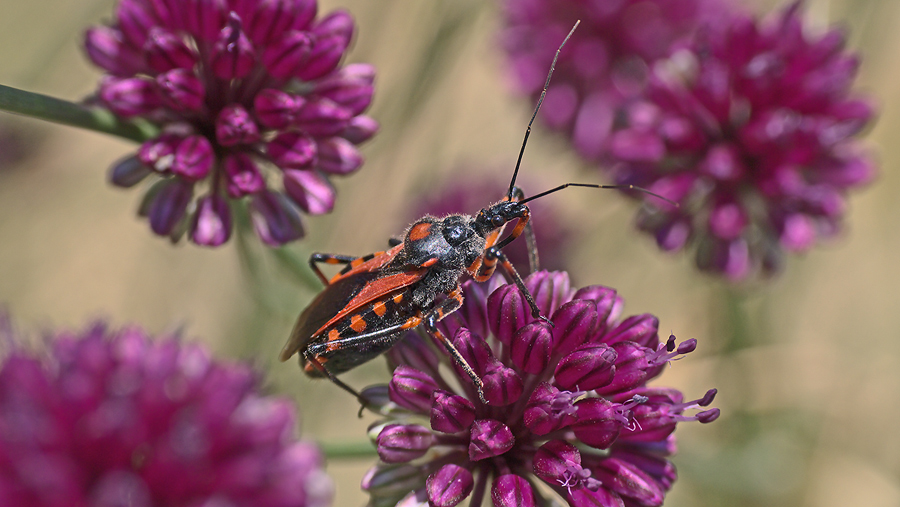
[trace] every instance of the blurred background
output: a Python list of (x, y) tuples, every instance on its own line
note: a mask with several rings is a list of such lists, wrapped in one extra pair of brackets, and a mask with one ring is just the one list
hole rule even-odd
[[(667, 499), (668, 506), (900, 506), (900, 357), (899, 252), (900, 176), (896, 171), (900, 147), (894, 138), (900, 127), (900, 3), (895, 0), (807, 0), (804, 15), (814, 29), (837, 24), (847, 28), (850, 46), (864, 57), (856, 88), (876, 101), (881, 115), (866, 137), (882, 168), (876, 182), (852, 197), (845, 234), (802, 257), (792, 256), (780, 278), (735, 286), (696, 271), (689, 255), (664, 255), (649, 237), (633, 230), (635, 203), (612, 191), (571, 191), (542, 203), (571, 236), (562, 260), (577, 285), (602, 284), (615, 287), (626, 300), (628, 314), (650, 312), (660, 317), (660, 332), (700, 340), (699, 350), (670, 368), (657, 383), (681, 389), (690, 398), (718, 386), (722, 418), (710, 425), (686, 424), (679, 427), (678, 481)], [(97, 318), (118, 324), (137, 323), (156, 333), (180, 327), (221, 356), (249, 359), (265, 372), (270, 391), (295, 398), (302, 414), (302, 435), (326, 442), (361, 441), (372, 416), (356, 419), (357, 403), (328, 382), (307, 380), (295, 364), (275, 360), (297, 314), (313, 295), (272, 255), (253, 242), (232, 241), (218, 250), (172, 244), (151, 234), (146, 223), (135, 216), (140, 192), (113, 189), (105, 182), (108, 165), (136, 148), (130, 143), (98, 134), (0, 114), (0, 302), (7, 304), (18, 326), (37, 340), (41, 329), (85, 326)], [(381, 121), (382, 131), (362, 149), (367, 161), (358, 174), (335, 182), (340, 194), (333, 214), (307, 220), (308, 236), (284, 254), (304, 260), (312, 250), (359, 255), (381, 249), (414, 218), (424, 196), (436, 194), (448, 182), (483, 179), (494, 186), (484, 194), (501, 197), (534, 104), (511, 92), (497, 35), (500, 20), (496, 5), (481, 0), (421, 1), (320, 0), (320, 13), (344, 6), (356, 16), (358, 31), (350, 60), (375, 64), (378, 70), (375, 101), (368, 114)], [(0, 0), (0, 83), (73, 100), (92, 93), (99, 75), (80, 51), (83, 29), (109, 19), (113, 0)], [(523, 181), (530, 194), (566, 181), (601, 181), (567, 146), (563, 138), (538, 127), (531, 137), (523, 168)], [(337, 482), (336, 506), (362, 505), (366, 499), (357, 484), (373, 459), (330, 461), (328, 469)], [(383, 361), (377, 360), (344, 376), (348, 384), (359, 387), (389, 379)], [(752, 11), (766, 14), (780, 2), (744, 0)]]

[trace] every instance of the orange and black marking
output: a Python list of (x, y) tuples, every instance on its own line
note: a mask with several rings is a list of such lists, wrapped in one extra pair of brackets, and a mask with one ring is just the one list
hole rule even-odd
[(386, 253), (384, 251), (380, 251), (374, 253), (363, 256), (353, 260), (343, 269), (340, 272), (340, 274), (345, 274), (350, 271), (359, 267), (363, 264)]
[(432, 224), (427, 222), (423, 222), (416, 225), (411, 228), (408, 234), (408, 238), (413, 241), (417, 241), (426, 238), (431, 232), (432, 228)]
[[(404, 301), (404, 292), (392, 295), (388, 295), (335, 322), (330, 327), (323, 330), (319, 336), (325, 336), (325, 340), (312, 342), (308, 347), (309, 363), (317, 361), (322, 364), (331, 359), (328, 368), (331, 372), (340, 372), (351, 368), (370, 358), (374, 351), (383, 352), (379, 348), (382, 342), (389, 341), (404, 330), (413, 328), (421, 323), (422, 319), (418, 314), (411, 316), (406, 309), (400, 307), (399, 303)], [(395, 325), (397, 332), (386, 336), (380, 340), (354, 339)], [(304, 368), (307, 373), (314, 376), (320, 376), (321, 370), (316, 365), (306, 364)]]
[(358, 314), (350, 316), (350, 323), (349, 327), (354, 331), (358, 333), (362, 333), (367, 327), (366, 323), (362, 316)]

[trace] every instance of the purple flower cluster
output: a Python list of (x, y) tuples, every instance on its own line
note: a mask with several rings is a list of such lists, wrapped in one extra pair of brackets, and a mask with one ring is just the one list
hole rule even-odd
[(874, 112), (867, 102), (851, 95), (850, 89), (859, 63), (857, 56), (845, 50), (843, 34), (837, 29), (813, 36), (803, 30), (799, 1), (786, 8), (778, 17), (762, 23), (747, 16), (733, 17), (722, 31), (708, 33), (655, 68), (643, 100), (629, 106), (625, 124), (610, 140), (615, 182), (640, 185), (680, 203), (679, 209), (656, 203), (639, 213), (639, 227), (653, 234), (662, 250), (677, 252), (693, 241), (697, 246), (697, 265), (702, 269), (718, 273), (736, 281), (757, 272), (772, 273), (782, 264), (783, 251), (804, 252), (819, 238), (835, 235), (845, 212), (845, 191), (872, 180), (875, 170), (854, 138), (870, 122)]
[(395, 368), (388, 390), (390, 399), (397, 407), (393, 418), (374, 427), (378, 453), (383, 461), (368, 473), (362, 485), (372, 496), (372, 505), (417, 505), (426, 502), (439, 507), (452, 507), (468, 497), (478, 506), (489, 488), (494, 507), (546, 505), (537, 478), (574, 506), (661, 505), (677, 474), (667, 458), (675, 449), (674, 431), (678, 422), (694, 420), (706, 423), (718, 418), (719, 409), (708, 409), (688, 416), (684, 411), (708, 406), (714, 399), (715, 389), (697, 400), (685, 401), (678, 390), (646, 386), (672, 360), (695, 349), (695, 339), (676, 344), (674, 335), (662, 344), (657, 335), (657, 318), (646, 314), (620, 319), (623, 302), (613, 289), (600, 286), (572, 289), (566, 273), (537, 272), (525, 281), (543, 314), (551, 316), (554, 326), (532, 318), (522, 295), (514, 285), (488, 287), (470, 282), (464, 283), (465, 304), (439, 324), (483, 380), (486, 404), (480, 401), (467, 375), (455, 365), (456, 379), (448, 379), (440, 369), (439, 356), (417, 334), (411, 334), (388, 354)]
[[(86, 51), (91, 60), (108, 72), (97, 90), (96, 101), (123, 117), (143, 117), (162, 127), (160, 136), (142, 144), (137, 154), (114, 165), (110, 178), (115, 185), (131, 187), (153, 173), (160, 178), (146, 194), (140, 211), (156, 234), (178, 239), (186, 232), (194, 243), (214, 247), (227, 241), (233, 228), (229, 201), (246, 198), (257, 235), (268, 245), (278, 246), (304, 236), (301, 211), (312, 215), (330, 212), (336, 196), (328, 177), (353, 173), (363, 162), (355, 146), (374, 135), (379, 125), (371, 118), (360, 115), (372, 101), (374, 68), (363, 63), (338, 67), (355, 31), (350, 14), (339, 10), (317, 20), (317, 0), (121, 0), (111, 26), (94, 27), (86, 33)], [(271, 188), (273, 178), (282, 180), (283, 192)]]
[(322, 469), (322, 455), (314, 445), (294, 439), (295, 419), (292, 405), (286, 400), (259, 395), (257, 376), (246, 366), (213, 362), (206, 351), (173, 338), (153, 340), (136, 327), (113, 332), (98, 324), (82, 333), (61, 333), (49, 338), (49, 357), (39, 358), (15, 348), (0, 364), (0, 505), (21, 507), (108, 506), (150, 507), (159, 505), (209, 507), (213, 506), (294, 507), (330, 505), (333, 487)]
[(588, 159), (596, 159), (603, 154), (619, 108), (643, 89), (652, 62), (668, 55), (673, 44), (693, 33), (706, 20), (717, 19), (729, 10), (727, 0), (504, 0), (505, 29), (502, 34), (502, 43), (507, 51), (515, 84), (524, 93), (529, 94), (536, 100), (544, 85), (548, 66), (559, 44), (578, 19), (582, 22), (559, 57), (552, 86), (547, 93), (541, 115), (545, 124), (568, 135), (577, 151)]

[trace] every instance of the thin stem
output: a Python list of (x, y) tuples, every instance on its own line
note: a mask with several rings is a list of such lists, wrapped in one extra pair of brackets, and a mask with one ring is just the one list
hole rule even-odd
[(335, 459), (370, 458), (377, 455), (376, 449), (369, 440), (364, 441), (349, 442), (318, 442), (326, 458)]
[(138, 142), (142, 142), (155, 136), (159, 130), (148, 122), (140, 120), (123, 120), (108, 110), (97, 107), (87, 107), (71, 102), (6, 86), (0, 84), (0, 110), (62, 124), (113, 135)]
[(316, 293), (322, 290), (322, 283), (309, 266), (307, 260), (309, 257), (308, 251), (301, 252), (286, 246), (270, 249), (271, 253), (279, 262), (281, 267), (286, 270), (299, 285)]

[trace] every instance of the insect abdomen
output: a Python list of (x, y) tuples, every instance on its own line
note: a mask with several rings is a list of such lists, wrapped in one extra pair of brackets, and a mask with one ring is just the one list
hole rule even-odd
[[(364, 338), (354, 342), (354, 338), (404, 323), (416, 313), (408, 310), (404, 303), (409, 291), (405, 291), (386, 296), (337, 322), (312, 339), (308, 345), (306, 354), (317, 358), (332, 374), (338, 374), (351, 369), (376, 357), (391, 348), (402, 335), (402, 331), (384, 336)], [(322, 372), (308, 361), (304, 361), (304, 370), (310, 377), (324, 377)]]

